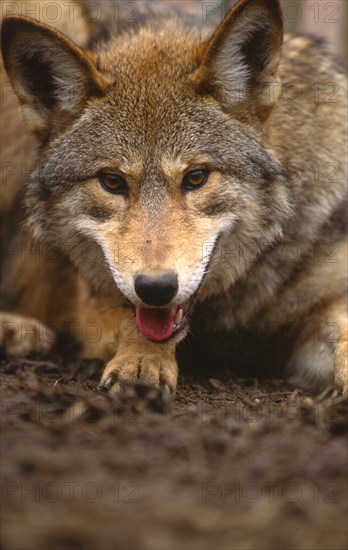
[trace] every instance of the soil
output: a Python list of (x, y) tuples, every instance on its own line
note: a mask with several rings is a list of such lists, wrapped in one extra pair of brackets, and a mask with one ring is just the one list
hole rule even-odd
[(336, 393), (318, 396), (290, 387), (278, 380), (242, 379), (225, 369), (197, 375), (188, 369), (182, 374), (176, 398), (142, 385), (130, 386), (120, 395), (107, 395), (97, 389), (102, 365), (94, 361), (80, 361), (55, 355), (48, 358), (36, 357), (19, 361), (2, 360), (0, 364), (2, 400), (2, 547), (7, 550), (76, 549), (144, 549), (148, 550), (201, 549), (347, 549), (347, 421), (348, 401)]

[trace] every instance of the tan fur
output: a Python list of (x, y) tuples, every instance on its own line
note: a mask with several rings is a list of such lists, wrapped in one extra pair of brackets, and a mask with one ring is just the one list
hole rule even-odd
[[(81, 345), (84, 356), (108, 360), (102, 383), (118, 389), (122, 383), (140, 378), (150, 383), (177, 386), (176, 344), (188, 333), (189, 326), (169, 342), (157, 345), (138, 334), (131, 305), (142, 306), (133, 284), (138, 273), (157, 275), (170, 271), (178, 275), (179, 289), (172, 304), (188, 303), (192, 330), (198, 334), (202, 329), (211, 350), (219, 346), (216, 334), (224, 334), (225, 361), (233, 355), (233, 338), (238, 330), (256, 332), (267, 343), (272, 326), (282, 347), (281, 332), (286, 326), (294, 335), (291, 355), (287, 363), (288, 376), (294, 383), (318, 389), (335, 383), (347, 391), (347, 248), (344, 204), (346, 197), (346, 130), (347, 80), (340, 68), (312, 39), (286, 36), (282, 45), (282, 17), (277, 0), (242, 0), (226, 17), (212, 36), (209, 29), (190, 29), (169, 11), (167, 16), (152, 3), (150, 20), (130, 34), (120, 34), (87, 54), (57, 32), (38, 25), (30, 27), (19, 18), (8, 19), (8, 42), (2, 44), (5, 64), (23, 107), (29, 105), (33, 116), (30, 129), (42, 140), (41, 157), (26, 190), (27, 226), (10, 250), (5, 283), (6, 308), (37, 318), (59, 331), (74, 327), (74, 336)], [(47, 77), (46, 96), (35, 96), (17, 53), (23, 50), (23, 35), (27, 46), (58, 79), (55, 88)], [(108, 194), (97, 181), (102, 169), (124, 176), (128, 185), (128, 197)], [(209, 180), (200, 190), (183, 191), (182, 182), (190, 170), (207, 169)], [(36, 242), (36, 254), (20, 254), (25, 240)], [(331, 326), (337, 326), (335, 341), (326, 342)], [(47, 251), (57, 251), (54, 261), (47, 261)], [(73, 81), (75, 94), (70, 102), (67, 94)], [(203, 320), (208, 318), (212, 326), (206, 335)], [(89, 338), (87, 329), (94, 326), (97, 336)]]

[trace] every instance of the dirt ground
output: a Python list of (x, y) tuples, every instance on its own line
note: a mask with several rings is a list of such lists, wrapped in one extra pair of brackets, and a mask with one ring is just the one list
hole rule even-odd
[(199, 375), (188, 370), (182, 375), (177, 395), (173, 400), (159, 391), (142, 386), (129, 387), (119, 396), (106, 395), (97, 390), (102, 364), (91, 361), (74, 361), (54, 355), (48, 359), (36, 356), (29, 360), (0, 362), (2, 401), (2, 547), (7, 550), (74, 549), (144, 549), (148, 550), (201, 549), (347, 549), (347, 401), (335, 394), (317, 397), (292, 388), (277, 380), (239, 379), (225, 369)]

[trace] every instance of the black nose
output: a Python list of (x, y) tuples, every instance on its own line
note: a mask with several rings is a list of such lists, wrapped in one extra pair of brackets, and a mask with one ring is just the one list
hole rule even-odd
[(175, 296), (178, 290), (178, 283), (177, 276), (170, 272), (168, 272), (158, 276), (149, 276), (142, 274), (138, 275), (135, 280), (135, 290), (140, 299), (148, 305), (159, 306), (168, 304)]

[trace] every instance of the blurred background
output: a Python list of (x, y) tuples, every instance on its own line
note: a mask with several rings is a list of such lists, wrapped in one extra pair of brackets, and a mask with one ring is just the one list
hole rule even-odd
[(285, 30), (289, 32), (303, 33), (315, 35), (326, 40), (329, 50), (333, 53), (342, 57), (347, 65), (347, 39), (348, 29), (347, 24), (348, 0), (336, 0), (332, 1), (322, 0), (282, 0), (282, 4), (285, 24)]

